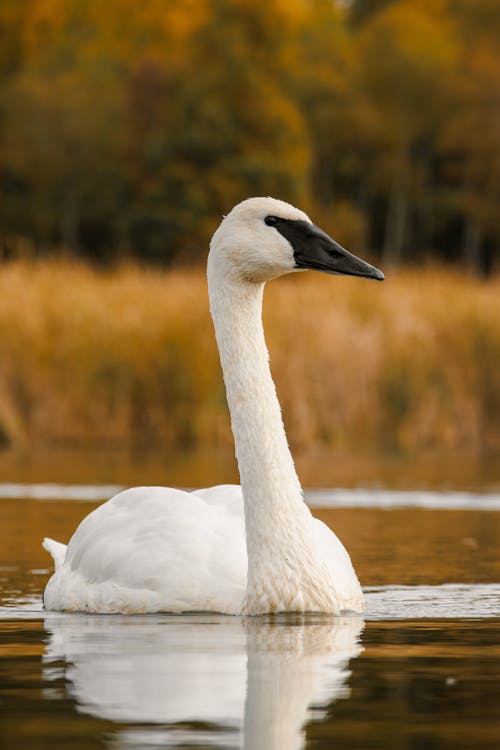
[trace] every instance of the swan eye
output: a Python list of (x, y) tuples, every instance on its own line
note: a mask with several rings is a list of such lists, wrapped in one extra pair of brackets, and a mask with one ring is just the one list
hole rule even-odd
[(264, 220), (266, 225), (271, 226), (276, 226), (278, 222), (278, 217), (270, 215), (267, 215)]

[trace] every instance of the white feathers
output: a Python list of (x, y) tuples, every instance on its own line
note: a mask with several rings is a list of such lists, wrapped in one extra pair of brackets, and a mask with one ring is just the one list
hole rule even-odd
[(43, 548), (50, 553), (53, 558), (56, 571), (64, 562), (67, 547), (63, 544), (56, 541), (50, 538), (46, 537), (42, 543)]
[(343, 610), (362, 611), (364, 598), (348, 555), (339, 540), (325, 525), (312, 517), (305, 503), (286, 439), (281, 413), (270, 371), (261, 318), (264, 281), (295, 269), (293, 250), (286, 239), (263, 221), (269, 215), (310, 222), (306, 215), (286, 203), (269, 198), (253, 198), (238, 205), (225, 218), (212, 239), (208, 265), (210, 303), (222, 365), (242, 486), (221, 486), (189, 493), (160, 487), (134, 488), (118, 494), (83, 520), (66, 548), (48, 539), (44, 544), (56, 560), (56, 571), (46, 587), (44, 601), (47, 609), (99, 612), (215, 611), (230, 614), (255, 614), (284, 611), (316, 611), (338, 613)]
[[(103, 612), (138, 612), (207, 610), (234, 614), (240, 609), (244, 594), (247, 564), (240, 488), (213, 488), (206, 499), (192, 493), (161, 487), (127, 489), (99, 507), (83, 520), (68, 544), (64, 565), (50, 580), (45, 593), (46, 609), (59, 609), (62, 596), (65, 610)], [(240, 513), (227, 507), (231, 489)], [(219, 489), (222, 502), (214, 503), (213, 492)]]

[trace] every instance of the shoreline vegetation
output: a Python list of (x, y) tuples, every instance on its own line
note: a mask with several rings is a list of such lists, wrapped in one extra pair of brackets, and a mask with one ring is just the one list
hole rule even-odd
[[(2, 447), (164, 446), (170, 449), (227, 447), (232, 443), (225, 394), (209, 311), (204, 269), (161, 271), (128, 263), (105, 271), (81, 264), (55, 260), (39, 262), (19, 261), (3, 264), (0, 275), (0, 435)], [(408, 450), (454, 450), (481, 453), (497, 451), (500, 446), (500, 276), (483, 282), (439, 267), (390, 272), (382, 285), (349, 278), (334, 279), (318, 274), (299, 274), (272, 282), (265, 290), (264, 320), (272, 367), (292, 449), (301, 450), (307, 446), (370, 449), (386, 446)]]

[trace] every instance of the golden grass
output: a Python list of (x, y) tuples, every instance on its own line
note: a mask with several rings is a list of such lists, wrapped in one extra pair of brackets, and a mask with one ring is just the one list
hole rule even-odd
[[(5, 443), (51, 444), (164, 444), (170, 447), (210, 446), (231, 441), (227, 410), (210, 317), (203, 270), (159, 272), (129, 265), (102, 273), (83, 266), (57, 261), (41, 263), (14, 262), (0, 268), (0, 433)], [(483, 283), (439, 269), (394, 273), (383, 284), (306, 273), (272, 282), (266, 293), (264, 314), (272, 365), (291, 443), (295, 446), (332, 445), (432, 447), (484, 450), (500, 447), (500, 277)]]

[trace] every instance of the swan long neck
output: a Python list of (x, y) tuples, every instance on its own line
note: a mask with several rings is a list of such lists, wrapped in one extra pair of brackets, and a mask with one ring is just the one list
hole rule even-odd
[(262, 303), (264, 284), (233, 277), (209, 256), (208, 273), (210, 304), (224, 377), (244, 501), (248, 562), (248, 577), (245, 609), (249, 614), (290, 609), (320, 609), (331, 612), (336, 603), (310, 602), (303, 589), (316, 588), (314, 582), (328, 575), (315, 558), (310, 512), (303, 500), (302, 491), (286, 438), (280, 407), (270, 369), (262, 322)]
[[(209, 271), (210, 301), (230, 412), (240, 476), (247, 512), (251, 501), (252, 509), (263, 506), (267, 526), (275, 513), (283, 514), (284, 506), (303, 505), (301, 488), (286, 438), (280, 407), (270, 369), (262, 322), (262, 301), (264, 284), (224, 279), (214, 279)], [(247, 514), (247, 525), (252, 526), (254, 514)]]

